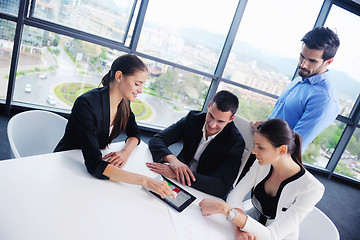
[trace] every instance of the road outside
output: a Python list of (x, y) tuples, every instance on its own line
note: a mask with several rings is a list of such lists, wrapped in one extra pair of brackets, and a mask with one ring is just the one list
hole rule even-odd
[[(72, 107), (56, 97), (55, 90), (56, 86), (66, 83), (89, 83), (97, 86), (101, 80), (103, 74), (96, 71), (88, 64), (83, 64), (80, 69), (74, 64), (61, 45), (58, 46), (59, 54), (55, 56), (45, 47), (42, 48), (42, 53), (41, 57), (32, 56), (28, 54), (20, 54), (18, 72), (16, 80), (13, 101), (28, 103), (49, 107), (64, 109), (69, 111)], [(170, 102), (145, 93), (137, 95), (139, 99), (149, 106), (151, 113), (149, 117), (139, 121), (156, 128), (169, 126), (187, 114), (187, 111), (178, 111), (174, 110)], [(3, 58), (0, 69), (1, 79), (7, 81), (8, 69), (7, 62)], [(38, 71), (33, 71), (36, 67)], [(20, 72), (25, 75), (19, 75)], [(29, 85), (31, 90), (29, 92)]]

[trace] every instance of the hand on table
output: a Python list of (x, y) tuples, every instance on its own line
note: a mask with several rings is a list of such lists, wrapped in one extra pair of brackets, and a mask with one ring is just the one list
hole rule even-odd
[(176, 180), (184, 185), (186, 185), (191, 186), (191, 178), (192, 180), (192, 181), (196, 181), (195, 177), (193, 173), (186, 164), (183, 163), (179, 160), (173, 155), (169, 155), (165, 157), (164, 160), (169, 163), (170, 168), (173, 170), (176, 175)]
[(107, 161), (112, 165), (116, 167), (122, 168), (126, 163), (128, 159), (129, 155), (126, 151), (120, 150), (122, 151), (115, 152), (111, 152), (105, 155), (102, 159)]
[(147, 178), (144, 184), (144, 187), (158, 194), (163, 198), (170, 195), (174, 198), (176, 198), (172, 190), (169, 186), (165, 181), (149, 178)]
[(170, 167), (170, 166), (165, 164), (152, 162), (147, 162), (146, 165), (150, 170), (159, 174), (166, 177), (171, 178), (176, 178), (176, 174), (175, 173)]
[(208, 216), (214, 214), (219, 214), (217, 213), (224, 214), (226, 217), (228, 212), (231, 208), (226, 202), (212, 199), (204, 198), (199, 204), (200, 207), (202, 211), (202, 215), (204, 216)]
[(238, 240), (256, 240), (256, 236), (250, 234), (250, 233), (240, 230), (240, 228), (236, 226), (234, 226), (235, 230), (235, 239)]

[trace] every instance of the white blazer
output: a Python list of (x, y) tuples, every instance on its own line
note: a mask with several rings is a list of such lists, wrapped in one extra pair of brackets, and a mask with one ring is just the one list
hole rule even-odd
[[(299, 178), (286, 184), (281, 193), (278, 203), (275, 219), (266, 220), (266, 227), (253, 218), (248, 215), (244, 228), (241, 229), (256, 236), (258, 240), (270, 239), (275, 240), (285, 239), (290, 240), (298, 239), (300, 222), (304, 219), (307, 214), (311, 212), (316, 203), (322, 198), (324, 191), (324, 187), (312, 174), (305, 170), (305, 174)], [(260, 166), (257, 160), (256, 160), (250, 170), (230, 193), (227, 198), (227, 203), (234, 208), (238, 208), (245, 210), (242, 202), (251, 189), (261, 182), (269, 173), (271, 165)]]

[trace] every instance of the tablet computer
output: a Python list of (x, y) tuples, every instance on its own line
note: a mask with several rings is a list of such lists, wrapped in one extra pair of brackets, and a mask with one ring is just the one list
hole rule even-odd
[(147, 190), (161, 200), (180, 213), (194, 201), (197, 198), (173, 182), (166, 178), (162, 176), (160, 176), (155, 179), (163, 180), (167, 182), (169, 186), (172, 190), (176, 198), (174, 198), (171, 196), (166, 196), (165, 198), (161, 198), (161, 196), (145, 188)]

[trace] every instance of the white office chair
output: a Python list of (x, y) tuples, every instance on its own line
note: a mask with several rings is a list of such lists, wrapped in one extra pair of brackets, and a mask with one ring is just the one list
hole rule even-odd
[(300, 224), (299, 240), (317, 239), (318, 240), (339, 240), (340, 238), (339, 233), (336, 227), (332, 221), (320, 210), (316, 206), (305, 218)]
[[(315, 207), (303, 220), (300, 224), (299, 229), (299, 236), (298, 240), (307, 240), (311, 239), (322, 240), (339, 240), (340, 238), (338, 230), (334, 224), (321, 210)], [(243, 204), (246, 211), (253, 207), (252, 202), (251, 204), (251, 199), (246, 199)]]
[(39, 110), (32, 110), (20, 113), (14, 116), (9, 120), (7, 129), (8, 137), (13, 157), (17, 158), (53, 152), (56, 146), (62, 137), (64, 133), (67, 120), (59, 115), (51, 112)]
[(243, 136), (245, 143), (245, 147), (241, 161), (241, 165), (239, 171), (239, 173), (234, 183), (234, 188), (239, 178), (247, 162), (252, 151), (254, 146), (253, 139), (253, 133), (251, 129), (250, 122), (244, 118), (237, 115), (235, 115), (235, 117), (233, 121), (235, 125)]

